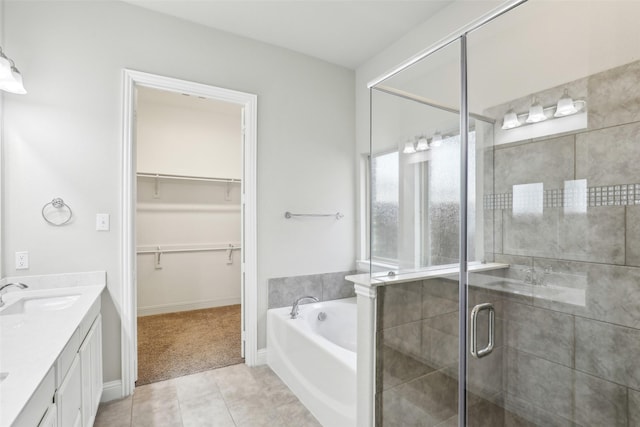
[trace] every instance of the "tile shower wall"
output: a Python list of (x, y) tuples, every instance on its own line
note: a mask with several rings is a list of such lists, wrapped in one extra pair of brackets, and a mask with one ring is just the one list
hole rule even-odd
[(269, 279), (268, 284), (269, 288), (268, 309), (291, 306), (297, 298), (304, 296), (313, 296), (322, 301), (332, 300), (351, 297), (355, 296), (353, 283), (345, 280), (345, 276), (357, 273), (353, 271), (327, 273), (310, 275), (275, 278)]
[[(583, 298), (569, 303), (535, 296), (519, 298), (503, 298), (504, 340), (502, 374), (504, 378), (502, 400), (509, 413), (504, 425), (566, 426), (616, 426), (639, 425), (640, 365), (636, 356), (640, 341), (640, 245), (637, 237), (640, 230), (640, 118), (640, 62), (635, 62), (535, 95), (547, 106), (566, 85), (573, 97), (588, 100), (589, 128), (574, 134), (496, 147), (494, 161), (495, 175), (494, 188), (484, 199), (485, 217), (494, 233), (485, 237), (485, 249), (489, 259), (511, 264), (511, 268), (499, 275), (522, 282), (528, 269), (533, 268), (533, 277), (557, 289), (575, 292)], [(544, 208), (541, 215), (513, 215), (513, 185), (542, 182), (544, 186)], [(586, 180), (587, 192), (581, 195), (582, 213), (571, 210), (563, 186), (571, 180)], [(487, 112), (499, 118), (509, 106), (504, 105)], [(532, 98), (528, 96), (511, 104), (523, 103)]]

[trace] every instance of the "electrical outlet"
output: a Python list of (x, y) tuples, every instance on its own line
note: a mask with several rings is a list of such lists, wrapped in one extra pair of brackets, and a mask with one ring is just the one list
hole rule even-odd
[(28, 269), (29, 267), (29, 254), (26, 250), (21, 252), (16, 252), (15, 255), (15, 266), (16, 270), (21, 270)]

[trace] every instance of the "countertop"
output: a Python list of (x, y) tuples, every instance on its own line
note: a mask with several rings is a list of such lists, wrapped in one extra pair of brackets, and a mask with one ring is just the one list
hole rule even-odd
[[(6, 304), (3, 310), (23, 298), (75, 295), (80, 296), (70, 307), (56, 311), (37, 313), (0, 315), (0, 372), (9, 372), (8, 376), (0, 384), (0, 427), (9, 427), (16, 419), (45, 376), (54, 364), (64, 348), (92, 306), (100, 297), (105, 287), (104, 278), (98, 284), (63, 287), (58, 282), (50, 289), (38, 282), (35, 290), (18, 290), (14, 288), (5, 294), (3, 298)], [(28, 276), (22, 282), (29, 284)]]

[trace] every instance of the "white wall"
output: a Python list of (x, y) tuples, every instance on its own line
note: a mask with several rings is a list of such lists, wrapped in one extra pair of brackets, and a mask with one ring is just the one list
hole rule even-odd
[[(104, 327), (105, 381), (120, 379), (120, 273), (119, 261), (121, 222), (120, 216), (121, 70), (127, 68), (258, 94), (258, 258), (259, 346), (265, 345), (267, 279), (273, 277), (346, 270), (353, 268), (354, 240), (354, 99), (354, 75), (352, 71), (279, 48), (198, 26), (115, 1), (70, 2), (48, 1), (7, 1), (3, 26), (6, 36), (4, 47), (20, 66), (29, 95), (6, 95), (4, 193), (3, 275), (14, 275), (13, 252), (28, 249), (31, 255), (29, 275), (103, 269), (107, 270), (109, 291), (103, 302)], [(74, 221), (66, 227), (52, 228), (39, 217), (42, 206), (56, 196), (62, 197), (74, 210)], [(346, 217), (340, 221), (291, 222), (282, 217), (285, 211), (342, 211)], [(95, 213), (111, 213), (111, 232), (94, 231)]]

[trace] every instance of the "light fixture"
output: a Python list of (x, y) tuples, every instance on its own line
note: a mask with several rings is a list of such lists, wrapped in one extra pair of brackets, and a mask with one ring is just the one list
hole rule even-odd
[(26, 94), (27, 92), (24, 87), (22, 76), (20, 72), (15, 65), (14, 61), (9, 58), (2, 52), (2, 48), (0, 46), (0, 90), (16, 94)]
[(561, 117), (573, 114), (579, 111), (573, 100), (568, 93), (568, 89), (565, 89), (562, 97), (558, 100), (556, 108), (556, 112), (554, 113), (554, 117)]
[(0, 80), (4, 80), (10, 78), (11, 78), (11, 63), (4, 53), (3, 54), (2, 49), (0, 46)]
[(510, 108), (505, 114), (504, 116), (502, 128), (503, 130), (512, 129), (520, 126), (521, 124), (518, 118), (518, 116), (513, 109), (514, 108)]
[(442, 142), (442, 136), (437, 130), (432, 137), (431, 143), (431, 147), (437, 147), (441, 146)]
[(416, 153), (416, 148), (415, 148), (413, 140), (409, 139), (406, 143), (405, 141), (403, 152), (405, 154), (411, 154)]
[(416, 151), (425, 151), (429, 149), (429, 144), (427, 138), (424, 136), (420, 136), (417, 141), (415, 148)]
[(529, 113), (525, 123), (537, 123), (546, 120), (547, 116), (545, 115), (544, 110), (541, 104), (533, 97), (532, 103), (529, 109)]

